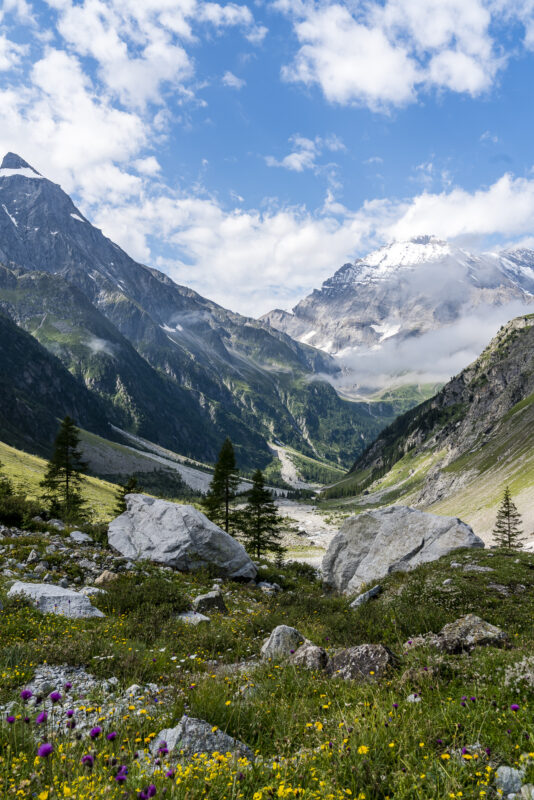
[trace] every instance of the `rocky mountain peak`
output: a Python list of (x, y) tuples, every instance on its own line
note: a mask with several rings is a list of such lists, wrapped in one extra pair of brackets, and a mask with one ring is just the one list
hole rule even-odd
[(40, 178), (44, 177), (28, 163), (18, 155), (9, 151), (3, 158), (0, 168), (0, 177), (6, 177), (9, 176), (3, 173), (9, 172), (13, 174), (21, 174), (27, 177), (36, 177)]

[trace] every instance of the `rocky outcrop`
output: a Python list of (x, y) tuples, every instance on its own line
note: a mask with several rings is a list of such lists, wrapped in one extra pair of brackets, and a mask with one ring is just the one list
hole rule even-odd
[(357, 594), (365, 584), (373, 583), (394, 571), (407, 571), (421, 564), (436, 560), (458, 548), (469, 547), (484, 547), (482, 540), (478, 538), (470, 527), (457, 518), (441, 517), (404, 506), (393, 506), (382, 509), (369, 511), (348, 519), (331, 542), (322, 562), (322, 570), (324, 582), (347, 594)]
[(306, 642), (298, 648), (290, 658), (290, 662), (294, 665), (313, 671), (321, 671), (327, 668), (328, 658), (326, 651), (322, 648), (309, 642)]
[(286, 658), (292, 655), (302, 644), (307, 642), (306, 638), (295, 628), (285, 625), (280, 625), (274, 629), (264, 643), (261, 649), (261, 654), (264, 659), (275, 658)]
[(357, 680), (361, 682), (379, 679), (385, 675), (389, 668), (395, 667), (396, 659), (393, 653), (385, 646), (378, 644), (364, 644), (348, 648), (335, 652), (331, 657), (327, 668), (330, 675), (340, 677), (346, 680)]
[(101, 611), (94, 607), (86, 596), (72, 590), (49, 584), (35, 584), (16, 581), (8, 592), (8, 597), (23, 596), (33, 601), (38, 610), (44, 613), (52, 613), (72, 618), (97, 617), (105, 616)]
[(499, 628), (487, 622), (471, 612), (444, 626), (438, 634), (431, 633), (413, 638), (405, 644), (408, 649), (424, 645), (430, 645), (451, 654), (470, 651), (479, 646), (505, 646), (509, 638), (507, 634)]
[(244, 579), (255, 579), (257, 570), (243, 546), (213, 523), (203, 514), (192, 506), (174, 503), (139, 494), (126, 495), (127, 511), (110, 523), (108, 533), (109, 544), (130, 560), (148, 560), (188, 572), (207, 567), (215, 568), (221, 576)]
[(192, 603), (193, 610), (200, 613), (214, 611), (226, 614), (228, 610), (221, 591), (219, 587), (216, 588), (205, 594), (195, 597)]
[(216, 752), (223, 754), (229, 753), (253, 761), (254, 755), (251, 749), (244, 743), (230, 736), (203, 720), (197, 719), (184, 715), (176, 727), (162, 730), (153, 741), (150, 747), (153, 754), (162, 753), (182, 754), (187, 757), (196, 754), (206, 754), (211, 755)]

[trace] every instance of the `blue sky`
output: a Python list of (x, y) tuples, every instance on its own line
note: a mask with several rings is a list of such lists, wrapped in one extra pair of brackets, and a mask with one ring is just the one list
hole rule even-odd
[(534, 2), (530, 0), (387, 0), (349, 3), (282, 0), (247, 4), (185, 0), (53, 0), (4, 0), (0, 13), (0, 149), (15, 151), (71, 193), (86, 215), (137, 259), (161, 268), (178, 281), (235, 310), (255, 316), (277, 306), (288, 308), (349, 260), (393, 239), (430, 232), (473, 248), (530, 244), (534, 231), (534, 158), (532, 153), (534, 53)]

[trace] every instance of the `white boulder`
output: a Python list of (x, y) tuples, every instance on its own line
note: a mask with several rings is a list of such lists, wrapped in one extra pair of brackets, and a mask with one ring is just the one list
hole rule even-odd
[(108, 533), (109, 545), (130, 560), (148, 560), (166, 565), (187, 572), (210, 566), (216, 567), (222, 576), (235, 578), (254, 579), (257, 571), (252, 561), (240, 543), (213, 523), (203, 514), (192, 506), (179, 504), (138, 494), (126, 495), (127, 511), (110, 523)]
[(205, 753), (210, 756), (214, 753), (224, 754), (228, 753), (254, 761), (254, 755), (251, 749), (244, 743), (230, 736), (204, 720), (197, 719), (184, 715), (176, 727), (162, 730), (150, 745), (151, 753), (169, 754), (175, 755), (182, 752), (184, 756)]
[(105, 616), (101, 611), (94, 607), (85, 595), (56, 585), (48, 584), (37, 584), (18, 581), (13, 584), (8, 593), (8, 597), (23, 596), (33, 601), (38, 610), (44, 613), (52, 613), (72, 618), (97, 617)]
[(438, 516), (403, 506), (393, 506), (362, 513), (347, 520), (332, 540), (322, 562), (323, 581), (349, 595), (358, 593), (362, 586), (374, 583), (393, 571), (407, 571), (421, 564), (436, 560), (454, 550), (463, 547), (484, 547), (483, 541), (475, 535), (471, 527), (456, 518)]
[(279, 625), (272, 631), (270, 635), (264, 642), (261, 649), (261, 654), (263, 659), (278, 658), (286, 658), (293, 654), (300, 646), (309, 641), (296, 629), (286, 625)]

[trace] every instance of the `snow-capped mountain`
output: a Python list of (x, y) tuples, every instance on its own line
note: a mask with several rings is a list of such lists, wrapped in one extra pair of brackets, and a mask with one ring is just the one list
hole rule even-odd
[[(156, 270), (135, 261), (90, 222), (60, 187), (47, 179), (16, 154), (9, 153), (0, 164), (0, 309), (54, 354), (81, 383), (105, 403), (109, 422), (168, 448), (196, 458), (213, 461), (226, 434), (233, 440), (243, 467), (265, 466), (273, 457), (268, 442), (274, 438), (312, 455), (326, 455), (348, 465), (353, 455), (395, 414), (390, 403), (379, 404), (371, 414), (366, 404), (351, 403), (339, 397), (331, 384), (318, 378), (339, 371), (336, 361), (326, 354), (298, 342), (262, 322), (228, 311)], [(326, 435), (330, 428), (336, 431), (337, 438)]]
[(381, 349), (385, 342), (398, 343), (447, 327), (472, 314), (481, 315), (484, 308), (503, 308), (510, 304), (531, 304), (534, 300), (534, 251), (524, 249), (504, 252), (489, 252), (478, 255), (431, 236), (420, 236), (407, 241), (396, 242), (380, 248), (351, 264), (345, 264), (317, 290), (300, 302), (290, 313), (277, 309), (262, 317), (273, 327), (342, 359), (349, 354)]

